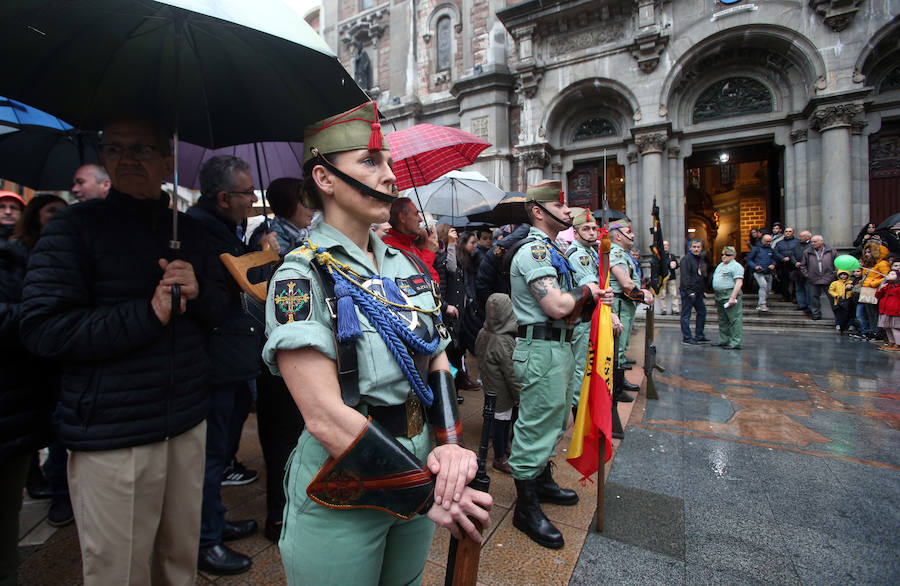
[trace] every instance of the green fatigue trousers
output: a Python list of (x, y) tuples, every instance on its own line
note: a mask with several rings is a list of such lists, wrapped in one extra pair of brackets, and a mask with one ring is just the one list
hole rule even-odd
[(572, 400), (569, 383), (574, 367), (574, 357), (571, 343), (561, 341), (533, 340), (529, 338), (519, 338), (513, 354), (514, 372), (522, 385), (518, 415), (514, 428), (514, 435), (509, 463), (513, 470), (513, 478), (522, 480), (535, 478), (541, 473), (554, 453), (555, 447), (566, 428)]
[[(331, 509), (307, 497), (306, 488), (329, 454), (312, 435), (304, 431), (290, 457), (284, 482), (286, 501), (283, 526), (279, 546), (288, 583), (292, 586), (303, 584), (318, 585), (325, 584), (386, 585), (417, 584), (421, 582), (435, 527), (434, 523), (424, 515), (417, 515), (409, 520), (398, 519), (386, 512), (367, 508), (349, 509)], [(427, 424), (423, 432), (411, 439), (400, 437), (396, 439), (424, 462), (431, 448), (430, 430)]]
[(625, 366), (625, 356), (633, 326), (636, 309), (636, 305), (632, 300), (615, 297), (611, 311), (616, 314), (623, 325), (623, 329), (621, 333), (618, 337), (618, 352), (617, 361), (620, 366)]
[(580, 399), (580, 392), (584, 376), (590, 335), (590, 322), (583, 322), (576, 325), (574, 331), (572, 345), (575, 364), (569, 390), (569, 394), (572, 398), (572, 404), (577, 406)]
[(739, 292), (736, 304), (726, 309), (724, 306), (730, 297), (732, 289), (724, 291), (715, 291), (715, 297), (719, 329), (719, 344), (725, 346), (741, 348), (742, 344), (742, 293)]

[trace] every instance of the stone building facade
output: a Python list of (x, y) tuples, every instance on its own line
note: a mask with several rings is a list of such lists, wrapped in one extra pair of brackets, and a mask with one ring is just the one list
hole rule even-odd
[[(653, 199), (660, 205), (663, 229), (677, 252), (689, 236), (702, 237), (716, 252), (727, 243), (743, 248), (748, 229), (777, 221), (823, 233), (833, 246), (848, 247), (862, 224), (900, 210), (900, 0), (327, 0), (307, 17), (379, 105), (389, 130), (424, 122), (459, 127), (493, 143), (473, 167), (506, 190), (519, 190), (542, 178), (562, 178), (570, 203), (597, 208), (605, 192), (612, 207), (622, 209), (640, 226), (649, 226)], [(646, 228), (636, 230), (645, 251), (650, 240)]]

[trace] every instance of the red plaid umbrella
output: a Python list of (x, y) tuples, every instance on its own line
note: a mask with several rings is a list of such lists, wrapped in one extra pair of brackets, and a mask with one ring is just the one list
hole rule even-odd
[(450, 171), (456, 170), (472, 163), (483, 150), (492, 145), (486, 141), (460, 129), (429, 124), (419, 124), (409, 128), (392, 132), (386, 135), (394, 163), (394, 172), (397, 178), (397, 187), (401, 190), (428, 184)]

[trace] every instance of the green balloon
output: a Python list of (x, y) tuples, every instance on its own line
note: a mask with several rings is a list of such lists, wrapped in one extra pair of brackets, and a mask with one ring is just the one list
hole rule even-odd
[(838, 270), (843, 270), (849, 272), (860, 268), (859, 260), (850, 255), (844, 254), (846, 255), (841, 255), (835, 258), (834, 265)]

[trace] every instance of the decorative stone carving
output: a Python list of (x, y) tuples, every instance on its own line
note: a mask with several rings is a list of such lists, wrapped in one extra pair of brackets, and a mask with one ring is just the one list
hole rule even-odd
[(767, 113), (773, 111), (773, 101), (772, 94), (768, 87), (756, 80), (748, 77), (733, 77), (716, 82), (703, 91), (695, 102), (692, 115), (694, 123), (756, 113)]
[(515, 70), (517, 78), (516, 91), (529, 100), (536, 95), (544, 71), (535, 57), (533, 44), (535, 35), (536, 25), (532, 23), (514, 28), (511, 32), (518, 47), (519, 62)]
[(629, 164), (634, 164), (637, 162), (638, 156), (638, 152), (636, 151), (630, 151), (626, 153), (626, 157)]
[(800, 142), (805, 142), (808, 138), (808, 133), (807, 129), (798, 129), (790, 132), (789, 134), (792, 144), (796, 144)]
[(680, 154), (680, 146), (670, 146), (667, 150), (667, 154), (669, 159), (677, 159)]
[(833, 128), (850, 126), (855, 116), (863, 111), (862, 105), (858, 104), (838, 104), (819, 108), (813, 114), (810, 120), (810, 125), (819, 132), (823, 132)]
[(660, 132), (658, 133), (653, 133), (638, 135), (635, 138), (635, 143), (641, 156), (653, 153), (660, 153), (665, 149), (665, 145), (668, 138), (666, 134)]
[(851, 121), (851, 130), (852, 134), (857, 135), (861, 135), (863, 130), (868, 124), (867, 120), (859, 119), (855, 119)]
[(471, 134), (485, 140), (489, 140), (489, 116), (482, 116), (477, 118), (473, 118), (471, 122)]
[(660, 23), (660, 11), (656, 0), (639, 0), (636, 31), (633, 43), (629, 48), (638, 65), (642, 72), (650, 74), (658, 65), (660, 56), (668, 42), (669, 36)]
[(551, 36), (548, 40), (550, 57), (555, 57), (577, 51), (591, 48), (614, 41), (624, 36), (625, 26), (624, 20), (617, 20), (604, 22), (602, 27), (595, 30), (574, 31), (564, 34)]
[(824, 22), (835, 32), (841, 32), (850, 25), (859, 9), (862, 0), (810, 0), (809, 4), (818, 14), (824, 17)]
[(560, 174), (562, 171), (562, 163), (560, 162), (553, 162), (551, 165), (551, 172), (554, 174)]
[(519, 157), (522, 162), (525, 166), (526, 170), (537, 169), (544, 169), (550, 161), (550, 156), (545, 145), (538, 144), (521, 147)]
[(338, 30), (341, 41), (346, 45), (357, 42), (376, 45), (378, 41), (384, 34), (388, 26), (390, 12), (388, 3), (371, 11), (365, 12), (340, 24)]

